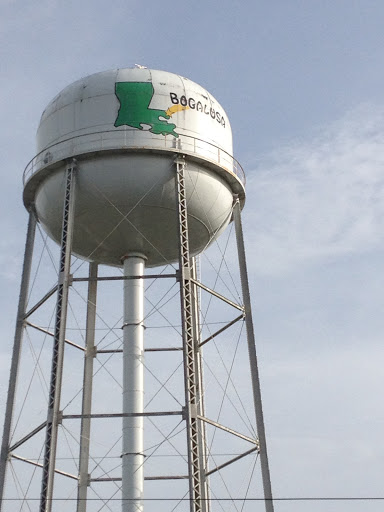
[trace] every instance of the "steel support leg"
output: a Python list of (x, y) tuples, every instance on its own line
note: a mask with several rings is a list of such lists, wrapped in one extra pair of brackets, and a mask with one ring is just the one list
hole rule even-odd
[(36, 225), (36, 221), (34, 213), (30, 211), (28, 226), (21, 283), (18, 308), (11, 365), (8, 393), (5, 414), (4, 426), (0, 458), (0, 510), (2, 509), (4, 488), (6, 472), (6, 468), (8, 460), (13, 411), (17, 384), (17, 378), (21, 351), (24, 328), (24, 321), (27, 305), (29, 285), (31, 269)]
[[(200, 333), (200, 290), (196, 284), (192, 282), (193, 308), (194, 340), (196, 380), (197, 386), (197, 411), (199, 416), (205, 417), (204, 394), (203, 370), (202, 359), (202, 347), (200, 347), (201, 338)], [(202, 511), (209, 512), (210, 508), (208, 479), (207, 475), (208, 469), (208, 456), (206, 448), (207, 444), (206, 435), (207, 437), (205, 423), (200, 421), (199, 432), (200, 460), (200, 475), (202, 486)], [(200, 276), (198, 276), (197, 262), (197, 258), (193, 257), (190, 262), (191, 274), (191, 278), (195, 280), (200, 280)]]
[(204, 512), (204, 499), (201, 462), (202, 458), (200, 440), (200, 421), (197, 417), (198, 413), (198, 385), (196, 368), (194, 312), (194, 301), (192, 288), (188, 234), (187, 207), (185, 180), (185, 159), (176, 159), (177, 200), (179, 233), (179, 258), (181, 313), (183, 344), (185, 392), (185, 413), (188, 449), (188, 463), (190, 506), (191, 512)]
[(64, 202), (61, 246), (55, 325), (55, 332), (54, 336), (50, 386), (48, 402), (48, 409), (42, 483), (40, 502), (40, 512), (51, 512), (52, 508), (53, 489), (55, 469), (58, 428), (60, 421), (60, 404), (63, 366), (68, 296), (70, 281), (70, 268), (74, 213), (74, 193), (76, 165), (74, 161), (67, 165), (66, 174), (66, 184)]
[(79, 466), (79, 478), (77, 504), (77, 512), (86, 512), (87, 508), (87, 494), (89, 483), (89, 460), (90, 442), (91, 420), (89, 416), (91, 414), (92, 404), (93, 371), (94, 359), (96, 354), (95, 343), (96, 300), (97, 296), (97, 285), (98, 265), (95, 263), (89, 263), (89, 277), (87, 305), (86, 334), (86, 346), (84, 364), (83, 393), (82, 402), (82, 415), (87, 416), (82, 418), (81, 423), (80, 443)]
[(237, 198), (235, 202), (233, 214), (235, 226), (238, 255), (240, 271), (240, 275), (245, 313), (245, 320), (252, 382), (254, 406), (256, 418), (257, 431), (260, 445), (260, 459), (266, 512), (273, 512), (274, 508), (273, 502), (267, 449), (262, 405), (260, 384), (255, 343), (254, 329), (253, 325), (251, 305), (244, 243), (242, 227), (240, 203)]

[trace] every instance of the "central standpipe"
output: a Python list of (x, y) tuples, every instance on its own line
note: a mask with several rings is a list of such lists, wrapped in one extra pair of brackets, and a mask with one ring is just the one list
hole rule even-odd
[(127, 414), (123, 419), (122, 444), (122, 512), (141, 512), (143, 508), (143, 494), (144, 480), (143, 465), (144, 461), (143, 428), (144, 392), (144, 281), (138, 277), (143, 275), (145, 266), (145, 257), (139, 253), (125, 255), (123, 263), (124, 267), (124, 276), (128, 279), (124, 280), (124, 307), (123, 330), (123, 414)]

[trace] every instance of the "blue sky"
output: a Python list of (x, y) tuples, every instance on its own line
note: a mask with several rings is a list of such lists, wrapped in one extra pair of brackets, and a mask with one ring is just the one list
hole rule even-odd
[[(233, 126), (235, 157), (243, 164), (247, 177), (248, 198), (244, 218), (268, 438), (273, 488), (276, 496), (381, 496), (384, 456), (381, 439), (384, 416), (381, 395), (383, 387), (383, 298), (384, 158), (382, 149), (384, 138), (384, 3), (372, 0), (311, 0), (171, 2), (140, 1), (25, 1), (0, 0), (1, 107), (2, 121), (1, 138), (3, 198), (0, 205), (0, 266), (2, 319), (0, 355), (2, 404), (5, 397), (27, 217), (22, 205), (22, 171), (35, 152), (35, 132), (44, 107), (62, 88), (78, 78), (101, 70), (138, 64), (182, 74), (207, 88), (225, 108)], [(354, 511), (379, 511), (383, 503), (311, 503), (311, 510)], [(307, 505), (276, 504), (276, 512), (307, 510)]]

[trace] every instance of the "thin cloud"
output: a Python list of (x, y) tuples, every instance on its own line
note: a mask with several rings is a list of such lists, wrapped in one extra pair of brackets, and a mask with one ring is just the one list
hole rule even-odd
[(383, 246), (382, 237), (384, 225), (384, 204), (382, 200), (384, 189), (384, 107), (365, 105), (351, 112), (342, 119), (325, 129), (318, 135), (307, 140), (297, 141), (261, 158), (248, 181), (247, 194), (253, 208), (245, 211), (245, 219), (248, 232), (252, 232), (248, 245), (259, 272), (272, 273), (290, 270), (294, 266), (332, 259), (350, 253), (360, 253)]

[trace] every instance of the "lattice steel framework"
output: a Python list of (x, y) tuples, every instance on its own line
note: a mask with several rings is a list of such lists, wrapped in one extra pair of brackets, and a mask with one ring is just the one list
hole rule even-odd
[[(98, 418), (120, 418), (135, 415), (128, 413), (92, 413), (93, 362), (97, 353), (122, 351), (99, 350), (95, 344), (96, 296), (98, 281), (133, 279), (132, 276), (99, 277), (97, 263), (90, 263), (88, 278), (79, 278), (70, 274), (71, 250), (74, 217), (76, 174), (79, 170), (74, 160), (67, 165), (58, 284), (51, 290), (27, 312), (27, 299), (36, 223), (34, 213), (30, 212), (15, 338), (0, 460), (0, 511), (3, 503), (4, 484), (7, 462), (12, 457), (42, 468), (41, 492), (39, 512), (52, 512), (55, 472), (78, 481), (76, 512), (87, 512), (88, 486), (93, 482), (120, 482), (120, 477), (93, 478), (89, 473), (90, 441), (91, 420)], [(138, 415), (145, 417), (180, 416), (185, 420), (187, 443), (188, 475), (161, 475), (145, 478), (151, 480), (188, 479), (190, 512), (209, 512), (211, 508), (209, 477), (255, 451), (260, 453), (261, 468), (266, 512), (273, 512), (273, 504), (266, 444), (256, 352), (239, 203), (238, 199), (234, 197), (233, 219), (235, 224), (243, 300), (243, 304), (238, 304), (203, 284), (197, 275), (195, 259), (190, 257), (188, 236), (188, 214), (186, 176), (186, 157), (177, 157), (174, 164), (176, 190), (179, 256), (179, 268), (177, 273), (135, 276), (141, 279), (165, 278), (179, 281), (183, 353), (185, 404), (181, 410), (144, 412)], [(245, 320), (258, 438), (250, 437), (205, 416), (201, 350), (204, 345), (241, 320)], [(50, 333), (41, 327), (36, 328), (53, 336), (53, 348), (47, 420), (10, 446), (10, 436), (22, 339), (25, 325), (31, 325), (27, 318), (55, 293), (57, 294), (55, 325), (54, 332)], [(64, 346), (69, 343), (65, 336), (69, 285), (80, 281), (88, 283), (88, 297), (85, 347), (79, 347), (84, 355), (83, 392), (81, 414), (62, 414), (60, 404), (63, 369)], [(78, 475), (70, 475), (56, 467), (56, 454), (59, 424), (69, 419), (81, 419)], [(203, 290), (237, 310), (238, 316), (201, 342), (199, 318), (199, 290)], [(208, 468), (206, 425), (219, 429), (251, 444), (251, 448), (231, 459), (212, 468)], [(43, 464), (23, 458), (14, 453), (16, 449), (45, 428), (45, 448)], [(164, 348), (160, 350), (175, 350)]]
[(67, 167), (62, 230), (57, 300), (51, 374), (51, 379), (49, 392), (45, 447), (40, 505), (40, 512), (51, 512), (57, 443), (58, 426), (61, 420), (60, 415), (60, 402), (62, 378), (68, 299), (68, 291), (70, 279), (71, 247), (72, 243), (75, 197), (74, 189), (75, 181), (76, 163), (74, 159)]
[(188, 237), (188, 222), (185, 178), (184, 171), (186, 162), (182, 159), (176, 159), (178, 222), (179, 228), (179, 249), (180, 253), (179, 266), (181, 307), (182, 328), (184, 359), (185, 393), (185, 408), (184, 413), (187, 426), (188, 458), (189, 474), (190, 502), (191, 512), (205, 512), (208, 501), (204, 499), (204, 480), (205, 470), (201, 467), (203, 460), (201, 451), (202, 445), (200, 420), (198, 418), (198, 407), (200, 403), (198, 392), (199, 375), (197, 370), (196, 357), (196, 331), (194, 309), (194, 298), (191, 279), (191, 266)]

